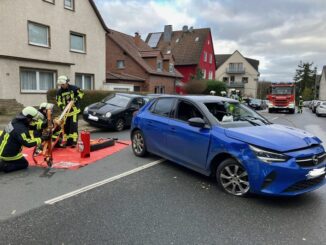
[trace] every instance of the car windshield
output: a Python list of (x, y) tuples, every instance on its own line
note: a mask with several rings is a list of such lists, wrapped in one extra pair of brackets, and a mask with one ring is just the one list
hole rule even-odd
[(293, 88), (294, 87), (272, 87), (272, 94), (275, 95), (287, 95), (292, 94)]
[(208, 103), (204, 103), (207, 108), (212, 115), (223, 125), (228, 126), (230, 123), (235, 126), (241, 126), (239, 125), (234, 125), (241, 123), (246, 122), (248, 127), (248, 123), (253, 126), (257, 126), (271, 124), (268, 120), (261, 116), (257, 113), (246, 106), (240, 103), (236, 102), (220, 102)]
[(130, 98), (128, 97), (123, 96), (119, 95), (114, 95), (116, 96), (109, 96), (104, 99), (103, 100), (104, 103), (115, 106), (120, 107), (126, 108), (130, 100)]
[(262, 102), (258, 99), (251, 99), (250, 103), (256, 104), (260, 104)]

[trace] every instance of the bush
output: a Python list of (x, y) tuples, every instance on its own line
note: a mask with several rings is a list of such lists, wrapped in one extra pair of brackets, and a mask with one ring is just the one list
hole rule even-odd
[(226, 84), (223, 82), (215, 80), (206, 80), (200, 79), (202, 80), (194, 79), (192, 80), (191, 80), (186, 84), (185, 89), (188, 94), (210, 94), (211, 91), (215, 91), (216, 92), (215, 94), (219, 96), (221, 95), (221, 91), (226, 91), (227, 89)]
[(227, 91), (227, 88), (225, 83), (221, 81), (215, 80), (206, 80), (206, 82), (207, 86), (205, 92), (204, 90), (204, 94), (210, 94), (211, 91), (215, 91), (216, 92), (215, 95), (220, 96), (222, 91)]

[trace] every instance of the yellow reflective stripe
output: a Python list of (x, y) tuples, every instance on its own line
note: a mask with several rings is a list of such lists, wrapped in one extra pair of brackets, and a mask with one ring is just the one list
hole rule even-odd
[(23, 155), (22, 153), (18, 153), (17, 155), (12, 157), (8, 157), (0, 156), (0, 159), (6, 161), (12, 161), (20, 159), (24, 156)]
[(8, 139), (10, 135), (7, 133), (4, 135), (3, 141), (1, 142), (0, 149), (0, 156), (1, 156), (5, 146), (6, 146)]
[(73, 115), (73, 122), (76, 123), (77, 121), (77, 114)]
[(34, 133), (34, 131), (33, 130), (29, 130), (29, 134), (32, 140), (33, 139), (35, 138)]
[(68, 116), (72, 116), (76, 115), (80, 113), (80, 109), (78, 109), (75, 107), (74, 107), (72, 112), (71, 112), (65, 115), (68, 117)]
[(32, 138), (27, 138), (26, 134), (24, 133), (21, 134), (21, 135), (24, 141), (26, 141), (28, 143), (32, 143), (41, 144), (41, 140), (40, 138), (36, 138), (30, 139)]
[(42, 128), (43, 121), (40, 119), (39, 120), (32, 122), (31, 121), (31, 126), (36, 126), (37, 131), (38, 130), (41, 130)]
[(83, 98), (84, 94), (85, 93), (81, 90), (78, 90), (77, 93), (77, 98), (78, 96), (81, 100)]
[(78, 134), (76, 133), (71, 134), (67, 135), (67, 139), (71, 139), (70, 138), (74, 140), (75, 141), (77, 141), (78, 137)]
[(71, 93), (70, 91), (66, 92), (61, 93), (61, 95), (62, 97), (67, 95)]

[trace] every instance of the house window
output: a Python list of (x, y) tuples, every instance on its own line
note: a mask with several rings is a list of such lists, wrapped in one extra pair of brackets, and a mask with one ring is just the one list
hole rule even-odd
[(195, 40), (195, 42), (198, 42), (199, 41), (199, 37), (196, 37)]
[(49, 31), (49, 27), (44, 25), (32, 22), (28, 22), (28, 38), (29, 44), (34, 45), (45, 47), (49, 47), (50, 45)]
[(206, 70), (204, 69), (202, 71), (203, 77), (205, 80), (206, 76)]
[(114, 91), (125, 92), (129, 92), (130, 90), (130, 88), (126, 87), (114, 87), (113, 89)]
[(42, 0), (49, 3), (55, 4), (55, 0)]
[(164, 94), (165, 92), (165, 86), (161, 86), (163, 85), (159, 86), (155, 86), (155, 91), (154, 89), (155, 94)]
[(176, 40), (176, 43), (178, 43), (180, 39), (178, 37)]
[(230, 78), (231, 83), (234, 83), (235, 79), (234, 75), (233, 77), (232, 75)]
[(76, 73), (75, 78), (75, 85), (84, 90), (92, 90), (94, 87), (94, 75), (90, 74), (84, 74)]
[(85, 42), (86, 36), (84, 34), (80, 34), (71, 32), (70, 35), (70, 51), (84, 53), (86, 52)]
[(208, 52), (204, 51), (204, 62), (207, 62), (207, 53)]
[(125, 68), (125, 64), (124, 60), (117, 60), (116, 65), (116, 66), (118, 69), (122, 69)]
[(140, 92), (141, 90), (140, 86), (134, 86), (134, 91), (136, 92)]
[(169, 72), (172, 73), (174, 72), (174, 64), (173, 63), (169, 63)]
[(213, 56), (214, 55), (210, 54), (209, 61), (210, 64), (212, 64), (212, 60)]
[(223, 77), (223, 82), (227, 83), (228, 81), (228, 77)]
[(159, 60), (157, 62), (157, 71), (162, 71), (162, 62), (163, 61)]
[(242, 82), (244, 83), (248, 83), (248, 77), (242, 77)]
[(209, 71), (209, 80), (212, 80), (213, 78), (213, 72), (211, 71)]
[(75, 6), (75, 4), (74, 0), (64, 0), (64, 8), (71, 10), (74, 10)]
[(21, 69), (20, 74), (21, 92), (38, 92), (45, 93), (50, 89), (52, 89), (56, 86), (54, 85), (55, 79), (55, 72), (53, 71), (40, 70), (32, 69)]
[(229, 71), (232, 72), (240, 72), (244, 70), (243, 68), (243, 64), (241, 63), (230, 63), (229, 66)]

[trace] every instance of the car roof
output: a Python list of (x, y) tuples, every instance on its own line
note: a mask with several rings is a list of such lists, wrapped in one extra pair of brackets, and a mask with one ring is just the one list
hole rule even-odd
[(237, 100), (225, 97), (208, 95), (165, 95), (161, 97), (168, 98), (166, 97), (181, 98), (188, 99), (196, 102), (200, 102), (204, 103), (211, 102), (234, 102), (232, 103), (238, 102)]
[(147, 96), (137, 94), (133, 94), (123, 93), (115, 93), (115, 95), (118, 95), (132, 98), (137, 97), (145, 97)]

